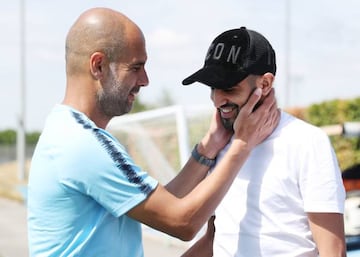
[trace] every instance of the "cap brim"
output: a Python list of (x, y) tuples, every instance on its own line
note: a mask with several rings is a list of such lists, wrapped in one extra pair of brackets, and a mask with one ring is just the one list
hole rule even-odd
[(182, 83), (184, 85), (189, 85), (195, 82), (199, 82), (208, 86), (219, 89), (225, 89), (230, 88), (234, 86), (248, 76), (248, 74), (239, 72), (239, 71), (235, 72), (227, 71), (218, 66), (206, 66), (183, 80)]

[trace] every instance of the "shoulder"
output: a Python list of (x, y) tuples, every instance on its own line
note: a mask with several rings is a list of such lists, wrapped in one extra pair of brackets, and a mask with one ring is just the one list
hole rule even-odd
[(283, 111), (282, 110), (282, 115), (280, 125), (279, 125), (284, 131), (295, 132), (300, 135), (304, 135), (316, 137), (327, 138), (327, 135), (325, 131), (319, 127), (309, 123)]

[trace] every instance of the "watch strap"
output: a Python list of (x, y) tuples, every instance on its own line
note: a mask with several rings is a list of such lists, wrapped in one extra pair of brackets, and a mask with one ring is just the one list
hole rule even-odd
[(197, 148), (198, 144), (196, 144), (192, 151), (191, 155), (197, 162), (201, 164), (209, 167), (213, 167), (215, 165), (216, 161), (216, 159), (211, 159), (204, 156), (200, 154), (197, 150)]

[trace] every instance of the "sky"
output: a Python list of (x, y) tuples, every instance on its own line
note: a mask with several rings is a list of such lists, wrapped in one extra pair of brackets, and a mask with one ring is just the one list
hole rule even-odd
[[(278, 104), (281, 108), (294, 106), (305, 107), (311, 104), (334, 99), (350, 99), (360, 96), (360, 89), (357, 77), (360, 72), (360, 2), (356, 0), (304, 0), (300, 1), (286, 0), (159, 0), (155, 1), (139, 0), (126, 1), (114, 0), (65, 0), (59, 1), (37, 0), (24, 0), (25, 4), (25, 126), (27, 131), (41, 130), (47, 115), (54, 105), (62, 101), (66, 84), (65, 73), (64, 48), (65, 38), (69, 28), (82, 12), (93, 7), (108, 7), (122, 12), (139, 25), (145, 35), (148, 58), (146, 67), (150, 81), (149, 87), (142, 88), (139, 97), (142, 102), (156, 104), (164, 95), (164, 91), (169, 94), (174, 103), (187, 106), (198, 105), (212, 106), (209, 96), (210, 92), (209, 87), (196, 83), (190, 86), (182, 86), (181, 81), (186, 77), (202, 67), (206, 52), (212, 40), (219, 34), (226, 30), (243, 26), (260, 32), (270, 41), (277, 54), (277, 70), (275, 86)], [(0, 107), (0, 129), (16, 129), (21, 108), (20, 97), (21, 80), (20, 57), (20, 0), (4, 1), (0, 10), (0, 25), (2, 29), (0, 39), (1, 54), (0, 69), (1, 82)]]

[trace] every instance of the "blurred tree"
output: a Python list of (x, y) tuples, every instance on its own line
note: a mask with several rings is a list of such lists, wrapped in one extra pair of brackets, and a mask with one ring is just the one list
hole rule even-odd
[(145, 104), (141, 102), (139, 97), (136, 97), (134, 102), (133, 107), (130, 113), (135, 113), (145, 111), (149, 109), (149, 108), (150, 107)]
[[(337, 124), (342, 124), (348, 121), (360, 121), (360, 97), (348, 100), (341, 100), (337, 99), (311, 105), (305, 108), (292, 108), (285, 110), (287, 111), (295, 116), (308, 122), (316, 126), (323, 126)], [(355, 165), (360, 163), (360, 138), (347, 138), (341, 135), (336, 136), (331, 136), (330, 138), (336, 153), (339, 163), (341, 169), (344, 170)], [(136, 98), (131, 114), (132, 113), (140, 112), (156, 108), (168, 106), (174, 104), (171, 94), (168, 90), (163, 90), (161, 95), (158, 101), (156, 101), (156, 105), (146, 104), (142, 102), (139, 98)], [(0, 132), (0, 145), (12, 145), (16, 144), (16, 130), (8, 129)], [(26, 141), (28, 145), (35, 145), (39, 138), (41, 132), (32, 132), (30, 133), (26, 133)], [(196, 128), (189, 128), (193, 131), (202, 131), (200, 128), (206, 129), (208, 125), (207, 120), (202, 120), (197, 122)]]
[(36, 145), (38, 141), (40, 136), (40, 132), (34, 131), (36, 132), (32, 132), (26, 133), (26, 144), (29, 145)]
[(174, 105), (174, 99), (173, 101), (172, 96), (169, 90), (167, 89), (165, 89), (163, 90), (158, 102), (158, 107), (164, 107)]
[[(337, 124), (342, 124), (349, 121), (360, 121), (360, 98), (353, 98), (355, 99), (343, 100), (338, 99), (324, 102), (318, 104), (314, 104), (305, 109), (305, 115), (304, 113), (305, 120), (317, 126), (321, 126)], [(339, 164), (341, 169), (344, 170), (357, 164), (360, 163), (360, 138), (348, 138), (341, 135), (336, 136), (331, 136), (330, 138), (338, 159)]]
[(16, 144), (16, 132), (15, 130), (7, 129), (8, 130), (1, 131), (0, 134), (0, 144), (3, 145), (9, 145)]
[(168, 90), (164, 89), (165, 90), (162, 90), (160, 97), (156, 102), (155, 104), (151, 104), (145, 103), (141, 101), (140, 97), (138, 97), (135, 99), (133, 107), (130, 113), (135, 113), (162, 107), (170, 106), (174, 104), (171, 94)]
[[(10, 129), (6, 129), (8, 130), (0, 131), (0, 145), (15, 145), (17, 137), (16, 136), (17, 131)], [(40, 132), (28, 132), (30, 133), (26, 133), (26, 144), (29, 145), (35, 145), (37, 142), (40, 136)]]

